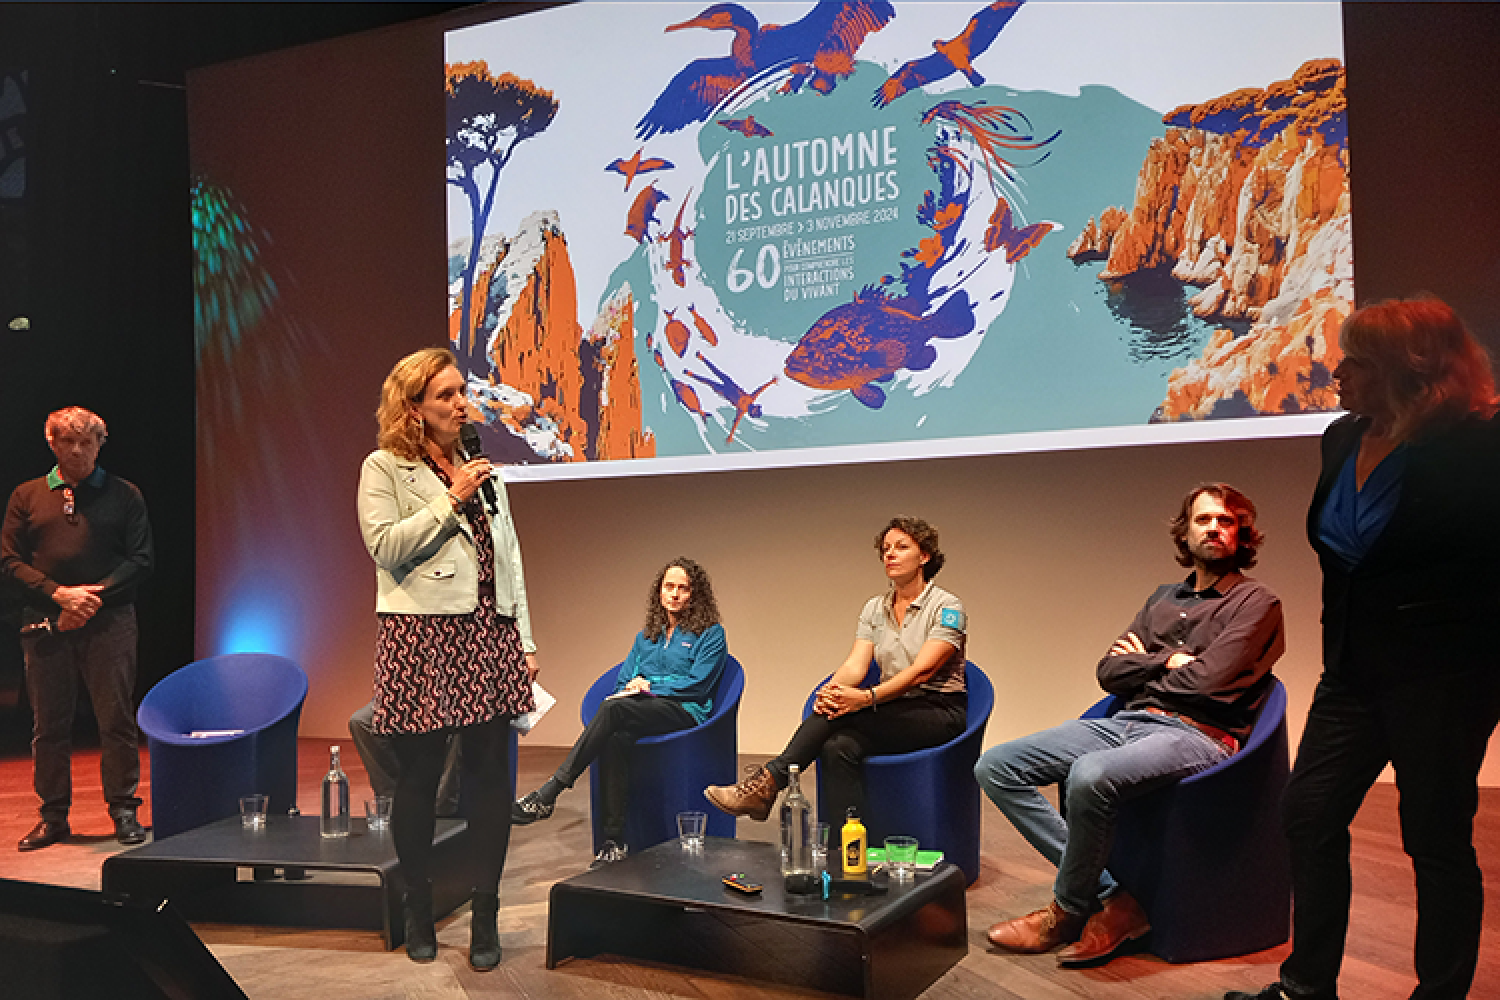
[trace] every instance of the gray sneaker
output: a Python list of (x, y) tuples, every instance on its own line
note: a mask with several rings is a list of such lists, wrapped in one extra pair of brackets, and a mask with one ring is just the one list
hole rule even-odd
[(625, 860), (628, 855), (628, 848), (624, 845), (611, 840), (606, 840), (591, 863), (590, 870), (595, 869), (604, 865)]

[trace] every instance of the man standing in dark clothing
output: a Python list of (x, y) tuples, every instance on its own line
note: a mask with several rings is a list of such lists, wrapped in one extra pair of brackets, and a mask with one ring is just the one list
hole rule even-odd
[[(1126, 943), (1144, 936), (1150, 929), (1148, 916), (1105, 869), (1118, 804), (1215, 765), (1238, 751), (1272, 685), (1271, 667), (1285, 649), (1280, 602), (1269, 589), (1240, 572), (1253, 565), (1263, 537), (1255, 528), (1255, 507), (1244, 495), (1224, 483), (1200, 485), (1188, 493), (1171, 528), (1180, 564), (1194, 570), (1183, 582), (1160, 586), (1097, 666), (1100, 686), (1125, 701), (1125, 708), (1109, 718), (1077, 720), (988, 750), (975, 767), (978, 783), (1024, 837), (1060, 869), (1049, 906), (990, 928), (987, 936), (994, 945), (1015, 952), (1040, 953), (1065, 944), (1058, 961), (1066, 967), (1106, 962)], [(1066, 781), (1066, 820), (1038, 791), (1039, 786)]]
[(0, 533), (0, 574), (13, 580), (23, 594), (22, 643), (33, 713), (34, 787), (40, 799), (41, 821), (18, 843), (21, 851), (40, 849), (68, 838), (71, 799), (70, 740), (79, 680), (87, 687), (99, 726), (103, 790), (120, 844), (139, 844), (146, 836), (136, 817), (140, 765), (133, 701), (136, 672), (137, 629), (134, 608), (136, 588), (152, 569), (152, 538), (144, 502), (136, 486), (97, 467), (97, 456), (106, 436), (106, 425), (96, 414), (79, 407), (68, 407), (48, 416), (44, 432), (58, 464), (44, 477), (21, 484), (11, 496)]

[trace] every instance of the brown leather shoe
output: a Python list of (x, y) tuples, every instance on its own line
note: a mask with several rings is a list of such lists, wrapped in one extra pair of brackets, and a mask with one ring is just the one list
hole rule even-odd
[(1045, 907), (1019, 918), (997, 923), (988, 930), (987, 937), (992, 944), (1012, 952), (1034, 954), (1047, 952), (1060, 945), (1069, 943), (1077, 940), (1086, 922), (1086, 917), (1065, 911), (1055, 899)]
[(1119, 890), (1103, 902), (1103, 908), (1089, 918), (1078, 941), (1063, 949), (1058, 956), (1059, 966), (1074, 967), (1104, 964), (1120, 953), (1127, 945), (1144, 937), (1151, 929), (1148, 917), (1138, 903), (1125, 891)]
[(733, 816), (747, 816), (756, 821), (763, 821), (767, 819), (780, 790), (772, 773), (764, 766), (747, 769), (747, 776), (734, 786), (709, 786), (704, 791), (705, 797), (720, 810)]
[(67, 820), (53, 821), (42, 820), (18, 842), (18, 850), (23, 852), (41, 849), (67, 839), (72, 834)]

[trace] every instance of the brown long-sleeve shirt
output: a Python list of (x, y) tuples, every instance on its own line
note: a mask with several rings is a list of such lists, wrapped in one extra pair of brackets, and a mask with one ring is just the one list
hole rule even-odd
[[(1125, 699), (1127, 709), (1154, 707), (1183, 715), (1245, 739), (1271, 685), (1271, 668), (1285, 650), (1282, 611), (1278, 597), (1260, 582), (1236, 574), (1203, 592), (1192, 590), (1192, 576), (1186, 582), (1162, 585), (1151, 596), (1126, 631), (1137, 635), (1147, 652), (1105, 655), (1096, 668), (1102, 688)], [(1166, 665), (1168, 658), (1181, 651), (1193, 655), (1192, 661), (1170, 670)]]

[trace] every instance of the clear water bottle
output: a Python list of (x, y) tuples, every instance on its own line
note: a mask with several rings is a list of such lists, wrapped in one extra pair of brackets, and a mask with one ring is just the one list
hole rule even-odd
[(809, 801), (801, 790), (799, 768), (793, 764), (789, 771), (789, 782), (781, 813), (782, 870), (786, 891), (794, 893), (811, 893), (817, 891), (812, 860), (812, 816)]
[(323, 779), (321, 802), (321, 835), (325, 838), (347, 837), (350, 831), (350, 800), (348, 779), (341, 767), (339, 746), (334, 745), (330, 749), (331, 760), (330, 769)]

